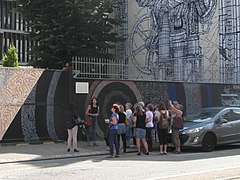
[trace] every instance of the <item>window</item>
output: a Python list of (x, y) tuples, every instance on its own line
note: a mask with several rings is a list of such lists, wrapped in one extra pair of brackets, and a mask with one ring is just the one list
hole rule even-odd
[(240, 110), (232, 110), (232, 121), (240, 120)]

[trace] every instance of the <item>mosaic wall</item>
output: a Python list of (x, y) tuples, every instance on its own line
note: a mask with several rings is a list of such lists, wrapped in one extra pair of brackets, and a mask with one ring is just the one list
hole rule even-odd
[[(66, 123), (66, 119), (65, 114), (69, 103), (72, 102), (76, 105), (79, 115), (84, 118), (86, 108), (93, 97), (97, 97), (99, 102), (100, 110), (97, 132), (99, 138), (103, 138), (103, 135), (107, 127), (103, 119), (110, 117), (112, 104), (117, 103), (125, 105), (125, 103), (130, 102), (134, 104), (140, 101), (156, 104), (162, 101), (167, 104), (169, 100), (176, 100), (183, 105), (184, 115), (194, 112), (203, 107), (222, 106), (240, 106), (240, 85), (220, 84), (179, 83), (167, 82), (139, 81), (112, 81), (98, 80), (76, 79), (69, 79), (69, 74), (63, 70), (55, 70), (23, 69), (19, 68), (15, 69), (0, 68), (0, 105), (1, 109), (0, 114), (0, 133), (1, 137), (0, 142), (20, 141), (33, 142), (37, 142), (45, 140), (51, 140), (55, 141), (62, 140), (66, 140), (67, 136)], [(89, 83), (89, 89), (88, 93), (75, 94), (75, 82), (85, 82)], [(85, 136), (79, 130), (79, 140), (85, 140)]]
[(67, 71), (61, 70), (24, 69), (19, 68), (15, 69), (10, 69), (2, 68), (0, 72), (1, 80), (1, 88), (0, 92), (2, 97), (0, 101), (1, 109), (0, 123), (1, 129), (1, 138), (0, 142), (9, 142), (24, 141), (34, 143), (38, 143), (45, 139), (56, 141), (66, 138), (66, 123), (65, 114), (66, 108), (69, 103), (69, 97), (68, 90), (69, 86), (68, 81), (68, 75)]
[(9, 127), (18, 112), (31, 92), (43, 72), (43, 70), (39, 69), (35, 69), (9, 68), (0, 68), (0, 108), (0, 140), (2, 140), (3, 136)]

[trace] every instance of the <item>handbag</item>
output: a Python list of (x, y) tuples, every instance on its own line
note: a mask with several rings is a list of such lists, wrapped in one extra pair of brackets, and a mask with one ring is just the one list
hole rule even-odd
[(73, 122), (75, 125), (79, 125), (83, 124), (83, 122), (81, 118), (80, 117), (80, 116), (76, 117), (73, 117)]
[(125, 119), (125, 124), (126, 126), (130, 126), (130, 122), (128, 118)]
[(172, 127), (175, 129), (183, 129), (184, 122), (184, 118), (182, 117), (175, 117), (174, 119), (173, 117)]
[(92, 118), (91, 117), (87, 117), (86, 119), (85, 117), (84, 124), (84, 125), (88, 127), (92, 125)]

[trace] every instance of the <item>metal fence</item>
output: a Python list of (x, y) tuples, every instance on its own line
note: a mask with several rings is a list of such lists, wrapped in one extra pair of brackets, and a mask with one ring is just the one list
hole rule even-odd
[(183, 82), (194, 82), (215, 83), (219, 83), (219, 78), (211, 76), (207, 77), (207, 73), (203, 72), (202, 73), (202, 69), (194, 68), (191, 67), (187, 68), (183, 66), (178, 62), (181, 66), (176, 67), (176, 65), (172, 62), (164, 63), (149, 67), (146, 71), (150, 73), (145, 73), (141, 70), (145, 67), (139, 68), (135, 64), (127, 61), (121, 60), (102, 58), (79, 57), (75, 57), (72, 59), (72, 63), (74, 78), (99, 79), (108, 79), (117, 80), (115, 79), (124, 80), (137, 80), (156, 81), (160, 81)]
[(123, 72), (124, 68), (127, 65), (122, 64), (120, 61), (111, 59), (104, 58), (100, 58), (80, 57), (74, 57), (72, 60), (72, 64), (74, 76), (76, 78), (90, 78), (109, 79), (122, 79), (124, 76)]

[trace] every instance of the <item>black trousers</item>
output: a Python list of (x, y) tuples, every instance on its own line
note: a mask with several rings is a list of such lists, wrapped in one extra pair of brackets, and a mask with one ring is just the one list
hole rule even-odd
[(120, 135), (123, 143), (123, 152), (126, 152), (126, 134), (125, 133), (123, 134), (118, 134), (118, 138), (119, 146), (120, 148)]
[(168, 129), (162, 129), (158, 128), (158, 132), (159, 144), (162, 145), (167, 145), (168, 143), (167, 134), (168, 136)]
[(146, 139), (148, 146), (149, 151), (152, 151), (152, 133), (153, 127), (146, 127)]

